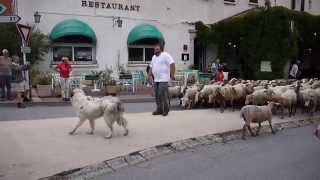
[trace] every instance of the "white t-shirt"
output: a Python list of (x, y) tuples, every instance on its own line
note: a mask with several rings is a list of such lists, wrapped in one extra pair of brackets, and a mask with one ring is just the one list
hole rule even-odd
[(158, 56), (154, 55), (150, 64), (150, 66), (152, 69), (152, 73), (154, 77), (154, 82), (169, 82), (170, 80), (170, 65), (174, 63), (174, 61), (170, 54), (167, 53), (167, 52), (163, 52)]
[(290, 71), (290, 75), (295, 78), (296, 78), (296, 77), (298, 70), (298, 65), (297, 64), (293, 64), (293, 65)]

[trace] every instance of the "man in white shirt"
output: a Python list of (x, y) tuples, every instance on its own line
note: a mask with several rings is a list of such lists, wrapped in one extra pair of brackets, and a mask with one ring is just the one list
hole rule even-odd
[(157, 109), (151, 114), (156, 115), (160, 115), (167, 116), (169, 111), (168, 92), (168, 83), (171, 79), (174, 80), (175, 74), (175, 64), (173, 59), (169, 53), (165, 52), (163, 52), (164, 46), (161, 44), (157, 44), (155, 48), (155, 54), (152, 58), (152, 60), (150, 64), (150, 68), (151, 68), (150, 72), (153, 79), (155, 91), (155, 95), (157, 107)]

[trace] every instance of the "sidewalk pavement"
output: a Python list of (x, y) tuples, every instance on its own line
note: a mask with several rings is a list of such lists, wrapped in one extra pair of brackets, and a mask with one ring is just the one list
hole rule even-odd
[[(128, 137), (122, 136), (123, 131), (116, 125), (113, 139), (108, 140), (103, 138), (106, 133), (105, 122), (101, 119), (97, 119), (95, 135), (87, 135), (86, 132), (90, 130), (87, 122), (83, 125), (74, 137), (67, 134), (74, 127), (78, 120), (76, 117), (72, 118), (49, 119), (41, 121), (16, 121), (0, 122), (0, 140), (1, 144), (0, 153), (0, 179), (10, 179), (14, 180), (21, 179), (27, 180), (40, 178), (55, 174), (67, 170), (77, 168), (92, 164), (157, 145), (184, 139), (232, 130), (241, 129), (244, 121), (240, 119), (238, 111), (234, 112), (227, 111), (223, 114), (216, 110), (207, 110), (171, 111), (168, 117), (158, 116), (152, 116), (151, 113), (137, 113), (125, 115), (128, 120), (130, 132)], [(304, 118), (300, 114), (293, 118), (286, 118), (282, 120), (275, 116), (273, 123), (290, 121)]]

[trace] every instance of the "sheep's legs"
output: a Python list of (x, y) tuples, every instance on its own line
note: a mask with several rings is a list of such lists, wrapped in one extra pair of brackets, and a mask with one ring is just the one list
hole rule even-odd
[(251, 136), (255, 136), (250, 126), (250, 124), (246, 124), (243, 126), (242, 133), (242, 139), (245, 139), (243, 140), (247, 139), (245, 137), (246, 133), (246, 129), (247, 127), (249, 131), (251, 135)]
[(242, 129), (242, 139), (244, 139), (245, 141), (246, 137), (245, 139), (246, 131), (246, 127), (247, 127), (245, 123)]
[[(281, 119), (285, 118), (284, 117), (284, 108), (286, 107), (282, 106), (280, 107), (281, 111)], [(290, 115), (290, 111), (289, 109), (289, 113)]]
[(220, 105), (220, 112), (223, 113), (224, 111), (225, 105), (226, 107), (226, 102), (224, 101), (222, 101)]
[(261, 127), (261, 122), (259, 122), (258, 126), (259, 124), (258, 128), (256, 132), (256, 136), (259, 136), (259, 134)]
[(269, 125), (271, 129), (272, 134), (275, 134), (275, 131), (273, 129), (271, 120), (267, 121), (269, 122)]
[(255, 135), (252, 130), (250, 125), (251, 124), (247, 125), (249, 131), (251, 135), (251, 136), (255, 136)]
[(87, 133), (90, 135), (93, 135), (94, 134), (95, 124), (94, 120), (89, 120), (91, 131)]
[(80, 119), (78, 123), (74, 129), (70, 132), (68, 133), (71, 135), (73, 135), (80, 126), (85, 122), (86, 118), (82, 117), (80, 117)]

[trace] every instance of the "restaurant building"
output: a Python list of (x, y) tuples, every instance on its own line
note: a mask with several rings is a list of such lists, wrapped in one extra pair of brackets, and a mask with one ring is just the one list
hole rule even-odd
[[(154, 52), (153, 48), (155, 44), (160, 41), (165, 41), (165, 50), (173, 56), (178, 68), (183, 69), (195, 64), (204, 66), (216, 58), (216, 47), (208, 47), (205, 57), (200, 57), (196, 51), (194, 40), (196, 39), (195, 22), (200, 21), (211, 24), (258, 6), (264, 6), (265, 0), (161, 0), (157, 1), (151, 0), (42, 0), (15, 0), (16, 13), (23, 19), (19, 23), (29, 24), (49, 36), (51, 43), (51, 47), (49, 52), (46, 57), (46, 61), (40, 65), (42, 70), (49, 70), (57, 64), (62, 56), (68, 56), (72, 61), (75, 69), (81, 71), (87, 71), (101, 69), (108, 67), (116, 71), (121, 66), (128, 70), (145, 69), (152, 57)], [(271, 5), (281, 5), (293, 9), (306, 11), (315, 14), (319, 13), (320, 5), (320, 1), (310, 0), (272, 0)], [(41, 16), (40, 22), (36, 23), (34, 21), (35, 14)]]

